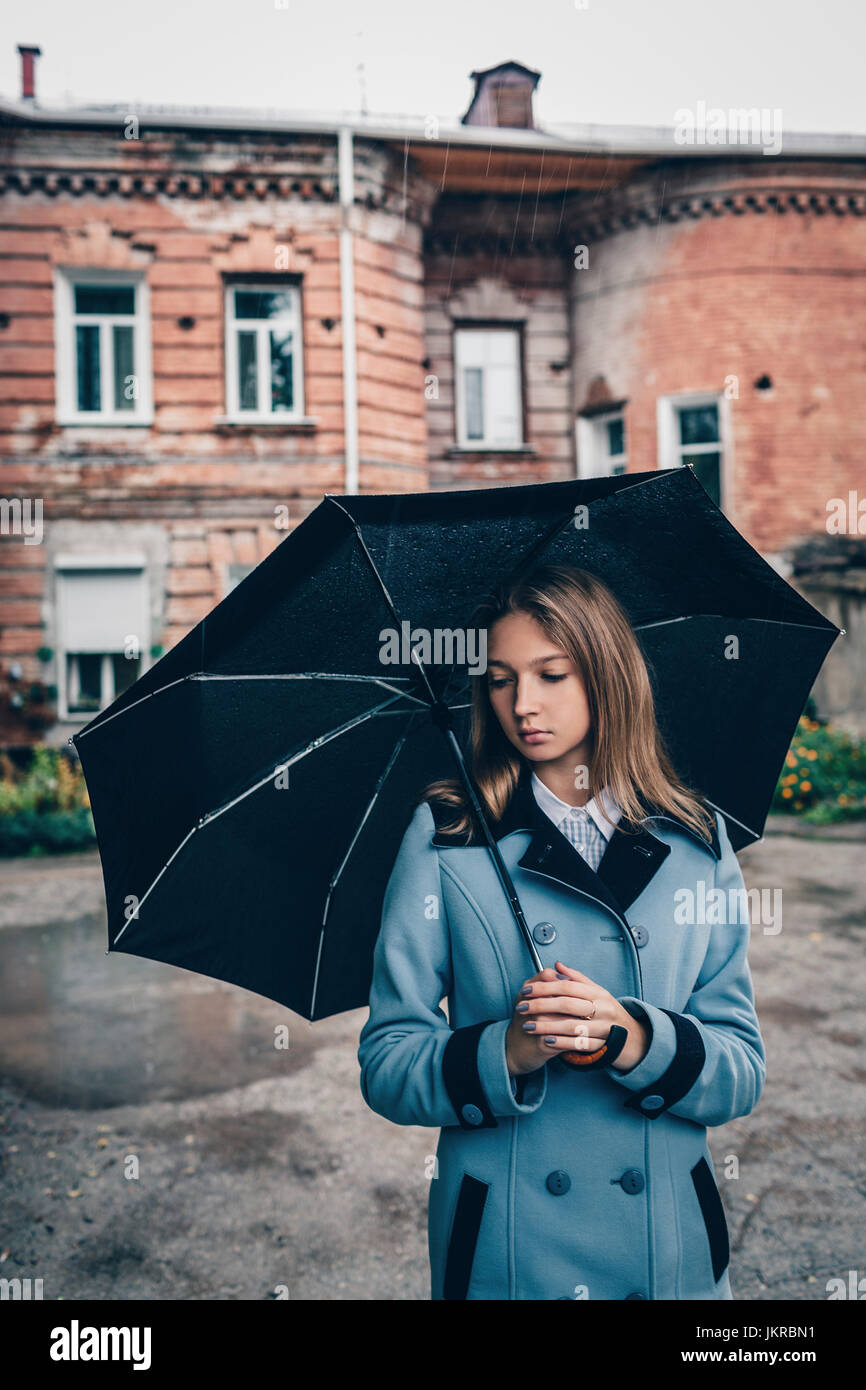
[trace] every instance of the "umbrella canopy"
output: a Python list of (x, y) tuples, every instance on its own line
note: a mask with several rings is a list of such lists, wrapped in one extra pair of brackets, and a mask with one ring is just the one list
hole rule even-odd
[[(722, 812), (735, 850), (760, 837), (782, 764), (814, 678), (839, 630), (778, 575), (729, 523), (687, 467), (533, 486), (401, 495), (330, 495), (219, 605), (124, 693), (73, 737), (86, 777), (103, 870), (110, 948), (170, 963), (245, 987), (314, 1020), (366, 1004), (386, 882), (419, 791), (431, 779), (459, 774), (468, 739), (469, 673), (474, 658), (424, 666), (411, 658), (412, 634), (467, 630), (479, 599), (497, 581), (544, 562), (566, 562), (591, 571), (609, 586), (628, 613), (647, 661), (661, 730), (678, 774)], [(739, 638), (739, 659), (725, 657), (729, 637)]]

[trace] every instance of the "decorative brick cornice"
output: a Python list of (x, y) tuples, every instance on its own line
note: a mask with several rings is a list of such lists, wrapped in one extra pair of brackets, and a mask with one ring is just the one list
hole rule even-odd
[(577, 239), (588, 237), (597, 238), (641, 225), (656, 226), (660, 221), (672, 223), (713, 217), (794, 213), (839, 216), (866, 216), (866, 185), (862, 188), (793, 187), (768, 184), (762, 187), (739, 187), (727, 189), (684, 192), (661, 199), (650, 191), (644, 191), (641, 197), (630, 196), (624, 190), (612, 195), (603, 203), (596, 202), (583, 208), (576, 202), (570, 207), (568, 221)]
[(821, 215), (829, 217), (866, 216), (866, 172), (852, 171), (850, 175), (797, 169), (790, 166), (759, 177), (752, 173), (731, 177), (727, 171), (700, 171), (691, 175), (679, 167), (659, 166), (603, 194), (593, 191), (575, 192), (565, 198), (543, 199), (528, 209), (512, 198), (491, 196), (479, 200), (469, 195), (441, 199), (423, 243), (426, 255), (482, 259), (508, 254), (509, 258), (551, 259), (564, 256), (570, 260), (575, 245), (636, 227), (731, 216), (762, 215)]
[[(43, 195), (62, 198), (105, 198), (117, 196), (130, 199), (176, 198), (198, 200), (257, 200), (263, 203), (275, 200), (299, 200), (303, 202), (335, 204), (339, 196), (336, 179), (250, 173), (154, 172), (133, 173), (103, 170), (55, 170), (17, 168), (0, 170), (0, 193), (16, 192), (22, 195)], [(355, 206), (383, 212), (423, 223), (429, 220), (431, 199), (416, 187), (403, 191), (395, 186), (377, 187), (363, 175), (355, 178)]]
[(0, 171), (0, 189), (24, 194), (43, 193), (52, 196), (138, 197), (231, 198), (299, 197), (303, 200), (332, 201), (338, 196), (334, 180), (247, 173), (228, 174), (174, 171), (133, 173), (101, 170), (53, 170), (18, 168)]

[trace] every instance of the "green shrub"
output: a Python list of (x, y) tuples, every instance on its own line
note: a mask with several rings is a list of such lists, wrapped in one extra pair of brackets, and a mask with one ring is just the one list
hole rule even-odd
[(19, 856), (34, 856), (47, 853), (62, 853), (94, 847), (95, 833), (90, 808), (81, 808), (77, 811), (37, 813), (30, 811), (20, 811), (7, 816), (0, 816), (0, 857)]
[(827, 824), (866, 816), (866, 741), (852, 738), (826, 721), (821, 721), (805, 712), (800, 719), (775, 791), (771, 810), (802, 816), (803, 820), (813, 824)]
[(96, 837), (81, 765), (62, 750), (37, 745), (33, 750), (27, 767), (22, 771), (7, 754), (0, 753), (0, 856), (25, 855), (66, 852), (95, 846)]

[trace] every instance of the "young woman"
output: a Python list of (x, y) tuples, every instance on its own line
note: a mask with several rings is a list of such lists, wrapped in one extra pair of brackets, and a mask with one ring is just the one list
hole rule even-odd
[[(762, 1093), (766, 1064), (747, 959), (749, 922), (743, 878), (722, 817), (678, 779), (661, 743), (645, 661), (626, 614), (602, 581), (568, 565), (549, 565), (490, 596), (472, 622), (488, 631), (487, 673), (474, 677), (470, 771), (545, 967), (536, 975), (488, 850), (458, 779), (428, 786), (405, 832), (386, 890), (367, 1019), (359, 1041), (362, 1095), (373, 1110), (398, 1124), (441, 1127), (427, 1213), (432, 1299), (730, 1299), (728, 1230), (707, 1141), (707, 1128), (750, 1113)], [(628, 1030), (624, 1049), (608, 1064), (587, 1072), (561, 1061), (562, 1053), (600, 1050), (614, 1024)]]

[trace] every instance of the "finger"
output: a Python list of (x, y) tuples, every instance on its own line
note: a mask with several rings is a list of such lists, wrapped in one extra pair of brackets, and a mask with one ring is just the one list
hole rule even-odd
[(576, 1051), (581, 1052), (596, 1052), (606, 1044), (606, 1038), (591, 1037), (572, 1037), (557, 1035), (546, 1035), (539, 1039), (546, 1051), (551, 1053)]
[(555, 987), (561, 983), (557, 978), (557, 973), (552, 967), (548, 967), (533, 976), (527, 978), (520, 987), (517, 998), (518, 1000), (544, 988)]
[(590, 1020), (564, 1020), (561, 1015), (544, 1015), (526, 1021), (530, 1026), (523, 1025), (525, 1032), (543, 1036), (552, 1035), (562, 1037), (606, 1037), (613, 1025), (608, 1021), (596, 1019)]
[(556, 980), (557, 976), (556, 970), (552, 967), (547, 967), (528, 978), (523, 983), (522, 988), (529, 984), (534, 984), (538, 982), (551, 982)]
[(553, 995), (571, 995), (582, 998), (600, 998), (605, 993), (600, 986), (594, 985), (589, 982), (574, 982), (561, 979), (550, 981), (528, 981), (521, 989), (521, 997), (525, 998), (538, 997), (545, 997)]
[(566, 974), (567, 978), (584, 982), (590, 982), (589, 977), (577, 970), (567, 965), (560, 961), (555, 962), (557, 972), (558, 971)]
[(539, 1014), (560, 1014), (575, 1015), (579, 1017), (595, 1017), (599, 1014), (595, 1001), (577, 996), (538, 996), (540, 997), (520, 1000), (515, 1011), (528, 1017)]

